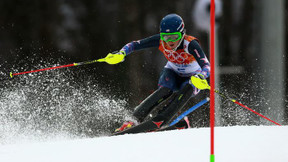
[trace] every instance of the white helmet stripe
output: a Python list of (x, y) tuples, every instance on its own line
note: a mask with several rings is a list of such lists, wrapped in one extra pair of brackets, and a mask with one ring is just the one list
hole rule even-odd
[[(182, 22), (177, 29), (178, 31), (179, 29), (181, 33), (184, 29), (184, 22), (182, 20)], [(182, 29), (181, 30), (181, 28), (182, 28)]]

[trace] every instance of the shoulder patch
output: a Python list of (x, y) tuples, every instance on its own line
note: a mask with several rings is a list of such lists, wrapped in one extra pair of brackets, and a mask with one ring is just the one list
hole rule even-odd
[(185, 35), (184, 38), (186, 40), (189, 42), (191, 42), (192, 40), (196, 40), (199, 44), (199, 40), (195, 37), (189, 35)]

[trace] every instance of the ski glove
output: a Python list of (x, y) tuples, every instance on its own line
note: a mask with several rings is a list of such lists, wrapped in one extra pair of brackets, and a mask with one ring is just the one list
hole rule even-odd
[(189, 83), (193, 85), (197, 88), (201, 90), (208, 89), (210, 89), (210, 87), (207, 81), (204, 76), (205, 75), (199, 74), (195, 74), (197, 75), (192, 76), (189, 82)]
[(119, 51), (113, 52), (108, 54), (105, 58), (99, 59), (96, 61), (101, 62), (105, 62), (109, 64), (117, 64), (124, 61), (125, 59), (126, 54), (125, 51), (121, 50)]

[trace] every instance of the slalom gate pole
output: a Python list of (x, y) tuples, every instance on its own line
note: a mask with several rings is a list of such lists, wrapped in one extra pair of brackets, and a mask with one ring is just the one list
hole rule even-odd
[(50, 70), (64, 68), (68, 67), (77, 66), (89, 64), (91, 64), (99, 61), (95, 60), (90, 60), (92, 61), (87, 61), (76, 63), (64, 65), (52, 67), (40, 69), (28, 71), (23, 72), (15, 73), (10, 72), (10, 77), (13, 78), (14, 76), (26, 74), (33, 73), (37, 72)]
[[(215, 85), (215, 0), (210, 0), (210, 61), (211, 65), (210, 83), (212, 88), (211, 89), (214, 89)], [(215, 118), (215, 95), (213, 91), (211, 90), (210, 91), (210, 99), (211, 97), (210, 104), (210, 152), (210, 162), (215, 162), (214, 145), (214, 136)]]
[(168, 125), (171, 126), (172, 126), (179, 122), (180, 120), (195, 110), (206, 103), (210, 100), (208, 96), (207, 98), (206, 98), (195, 105), (187, 110), (179, 116), (173, 121)]

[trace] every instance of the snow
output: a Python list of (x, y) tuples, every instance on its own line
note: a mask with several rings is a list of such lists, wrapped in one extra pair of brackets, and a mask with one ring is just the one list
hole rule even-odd
[[(72, 162), (163, 162), (176, 162), (180, 161), (193, 162), (206, 162), (210, 161), (210, 128), (192, 128), (194, 129), (178, 130), (162, 132), (131, 134), (111, 137), (100, 137), (88, 139), (80, 139), (29, 143), (0, 145), (0, 162), (63, 162), (67, 161)], [(215, 127), (215, 161), (220, 162), (288, 162), (288, 126), (236, 126), (232, 127)]]

